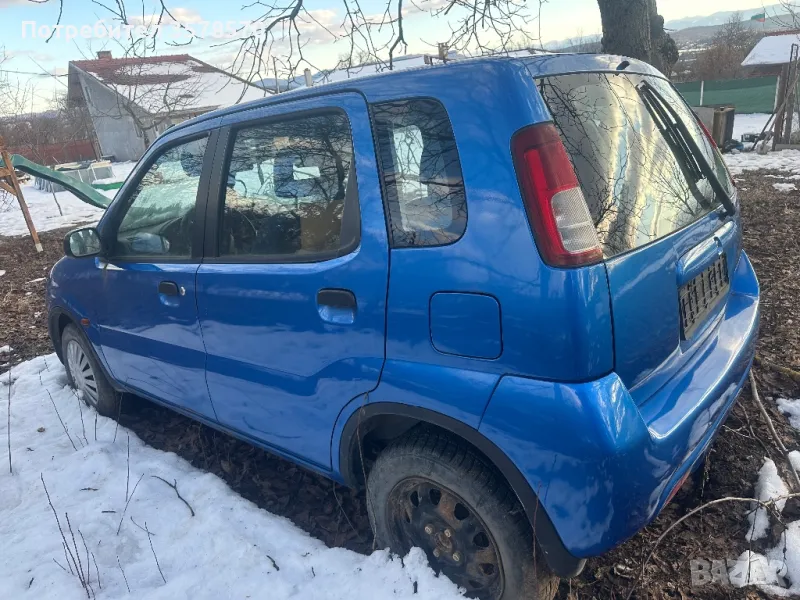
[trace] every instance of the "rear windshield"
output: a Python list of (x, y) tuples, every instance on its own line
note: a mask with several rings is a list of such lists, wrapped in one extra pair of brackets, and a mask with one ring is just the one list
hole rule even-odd
[(606, 257), (612, 257), (652, 242), (690, 224), (717, 207), (719, 203), (708, 180), (691, 176), (658, 127), (635, 86), (645, 80), (663, 96), (677, 112), (724, 187), (732, 194), (732, 186), (721, 157), (708, 140), (690, 109), (667, 81), (654, 77), (619, 73), (581, 73), (543, 78), (538, 81), (538, 86), (569, 153), (588, 204)]

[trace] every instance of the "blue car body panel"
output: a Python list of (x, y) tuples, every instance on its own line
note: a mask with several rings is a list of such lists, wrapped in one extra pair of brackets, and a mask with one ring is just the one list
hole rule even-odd
[[(742, 385), (753, 356), (758, 324), (758, 283), (741, 245), (741, 219), (713, 212), (678, 232), (599, 264), (573, 269), (550, 268), (538, 255), (511, 158), (510, 138), (523, 127), (552, 120), (535, 78), (552, 74), (615, 70), (660, 76), (645, 63), (613, 56), (555, 55), (516, 59), (493, 58), (351, 80), (293, 92), (203, 116), (169, 130), (150, 149), (116, 198), (127, 197), (151, 156), (173, 140), (213, 130), (208, 164), (224, 161), (229, 131), (240, 125), (285, 114), (333, 108), (347, 113), (352, 130), (361, 217), (361, 243), (349, 254), (321, 262), (297, 264), (228, 263), (202, 256), (182, 264), (115, 264), (113, 270), (100, 269), (97, 259), (64, 259), (55, 266), (47, 294), (52, 314), (91, 320), (84, 330), (116, 386), (143, 394), (342, 482), (355, 484), (347, 454), (361, 408), (389, 414), (426, 415), (464, 435), (476, 446), (501, 453), (504, 471), (532, 520), (537, 510), (546, 515), (556, 534), (542, 543), (549, 560), (558, 544), (577, 560), (607, 551), (651, 521), (708, 447)], [(443, 246), (390, 249), (369, 105), (406, 98), (435, 98), (446, 108), (457, 144), (468, 208), (466, 229), (459, 240)], [(731, 290), (688, 341), (681, 337), (677, 290), (725, 253)], [(356, 311), (331, 310), (318, 302), (318, 291), (328, 288), (353, 290), (358, 302)], [(163, 277), (186, 287), (185, 298), (160, 298), (156, 286)], [(99, 226), (102, 235), (123, 207), (115, 200)], [(198, 192), (198, 209), (212, 207), (209, 191)], [(210, 189), (220, 190), (219, 167), (210, 178)]]
[[(128, 388), (149, 397), (154, 397), (212, 419), (216, 417), (209, 395), (205, 377), (206, 351), (199, 324), (195, 294), (197, 264), (145, 264), (112, 262), (107, 265), (96, 264), (96, 275), (100, 291), (113, 290), (114, 302), (104, 303), (95, 316), (102, 350), (112, 376)], [(161, 281), (170, 281), (185, 289), (185, 296), (168, 297), (158, 293), (158, 286)]]
[(656, 516), (678, 483), (704, 452), (744, 383), (753, 356), (759, 318), (758, 284), (747, 256), (743, 253), (732, 281), (731, 296), (721, 322), (677, 375), (641, 408), (616, 373), (586, 384), (562, 384), (510, 377), (503, 378), (495, 391), (479, 430), (504, 450), (527, 477), (568, 550), (576, 556), (589, 557), (605, 552), (634, 534)]
[[(330, 468), (330, 433), (343, 406), (354, 397), (376, 388), (384, 360), (385, 314), (389, 251), (367, 105), (359, 94), (345, 93), (320, 99), (310, 99), (287, 106), (267, 107), (224, 119), (223, 126), (323, 108), (345, 110), (351, 123), (361, 215), (361, 244), (348, 255), (320, 262), (290, 264), (236, 263), (221, 259), (201, 266), (197, 274), (200, 320), (208, 352), (207, 384), (221, 424), (313, 464), (327, 472)], [(328, 314), (329, 308), (319, 304), (317, 296), (319, 289), (351, 289), (358, 305), (350, 315)]]

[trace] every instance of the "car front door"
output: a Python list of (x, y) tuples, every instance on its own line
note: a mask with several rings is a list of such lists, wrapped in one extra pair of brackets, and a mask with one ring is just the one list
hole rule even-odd
[(103, 354), (115, 379), (136, 392), (211, 419), (215, 417), (205, 381), (205, 350), (199, 326), (195, 293), (196, 275), (202, 253), (204, 211), (216, 134), (201, 130), (193, 135), (158, 141), (117, 197), (99, 226), (108, 254), (95, 262), (100, 281), (94, 317)]
[(388, 275), (388, 244), (369, 116), (365, 101), (358, 94), (346, 93), (279, 106), (260, 108), (224, 118), (215, 161), (220, 171), (209, 194), (205, 258), (197, 275), (199, 316), (207, 351), (207, 384), (220, 422), (243, 435), (326, 471), (331, 465), (331, 436), (338, 413), (350, 400), (375, 388), (384, 362), (386, 294)]

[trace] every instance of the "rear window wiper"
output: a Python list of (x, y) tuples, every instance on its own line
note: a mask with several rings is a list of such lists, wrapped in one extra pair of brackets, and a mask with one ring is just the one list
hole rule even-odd
[(653, 86), (646, 82), (642, 82), (636, 86), (637, 90), (642, 97), (646, 106), (656, 120), (662, 123), (666, 134), (671, 137), (673, 152), (679, 154), (678, 159), (688, 168), (708, 180), (715, 194), (720, 200), (728, 215), (734, 215), (736, 211), (734, 202), (722, 184), (697, 143), (675, 110)]

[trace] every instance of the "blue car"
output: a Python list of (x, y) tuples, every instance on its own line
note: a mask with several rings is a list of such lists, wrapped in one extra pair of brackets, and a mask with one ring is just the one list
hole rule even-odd
[(647, 64), (615, 56), (567, 54), (469, 60), (309, 88), (207, 114), (170, 129), (147, 150), (98, 225), (69, 233), (48, 283), (49, 334), (73, 384), (101, 414), (116, 416), (122, 391), (145, 397), (349, 486), (366, 488), (368, 511), (378, 545), (402, 554), (414, 546), (424, 549), (432, 566), (478, 599), (552, 598), (560, 577), (575, 577), (589, 558), (610, 551), (652, 521), (706, 454), (743, 385), (754, 355), (759, 319), (759, 286), (743, 246), (737, 190), (712, 139), (668, 80)]

